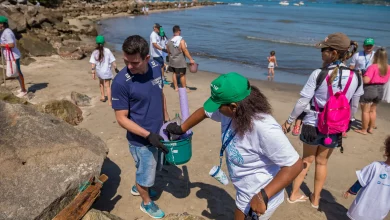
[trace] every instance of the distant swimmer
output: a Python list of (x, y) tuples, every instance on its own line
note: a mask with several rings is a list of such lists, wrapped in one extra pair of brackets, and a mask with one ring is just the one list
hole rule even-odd
[(267, 77), (269, 81), (273, 81), (275, 73), (274, 72), (274, 68), (278, 66), (277, 63), (275, 53), (275, 51), (271, 51), (270, 53), (270, 57), (267, 57), (269, 63), (268, 66), (268, 77)]

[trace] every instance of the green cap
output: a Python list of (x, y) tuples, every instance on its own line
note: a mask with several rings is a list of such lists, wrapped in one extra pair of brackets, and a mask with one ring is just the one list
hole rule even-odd
[(99, 34), (96, 38), (96, 43), (99, 44), (104, 44), (105, 43), (105, 39), (104, 36), (100, 35)]
[(0, 23), (8, 23), (8, 18), (4, 16), (0, 16)]
[(213, 112), (217, 111), (222, 104), (228, 104), (241, 101), (247, 97), (251, 93), (251, 89), (248, 83), (248, 80), (243, 76), (235, 72), (231, 72), (220, 76), (211, 82), (211, 97), (204, 103), (204, 107), (205, 111), (209, 112)]
[(373, 46), (375, 43), (373, 38), (369, 38), (365, 39), (365, 40), (363, 45), (366, 46)]
[(161, 27), (160, 30), (159, 34), (162, 38), (165, 34), (164, 29)]

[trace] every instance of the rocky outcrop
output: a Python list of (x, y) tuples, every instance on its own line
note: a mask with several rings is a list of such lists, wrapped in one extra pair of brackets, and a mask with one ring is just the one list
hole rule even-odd
[(82, 111), (78, 106), (67, 100), (54, 100), (46, 102), (38, 104), (37, 105), (37, 110), (41, 112), (50, 114), (70, 124), (71, 125), (77, 125), (82, 122), (83, 118), (82, 113)]
[(31, 106), (20, 104), (11, 104), (0, 100), (0, 144), (1, 148), (0, 159), (0, 174), (1, 178), (0, 191), (0, 219), (10, 220), (17, 219), (23, 220), (34, 219), (47, 220), (51, 219), (73, 199), (78, 191), (78, 187), (92, 176), (100, 175), (101, 168), (108, 151), (104, 142), (98, 137), (83, 129), (78, 129), (50, 115), (38, 112)]
[(123, 219), (113, 215), (105, 211), (100, 211), (95, 209), (91, 209), (86, 213), (82, 219), (83, 220), (123, 220)]
[(89, 106), (91, 101), (91, 98), (84, 94), (78, 93), (79, 92), (72, 91), (71, 94), (71, 98), (74, 103), (78, 106)]
[(25, 54), (25, 55), (32, 56), (50, 56), (56, 53), (52, 45), (46, 41), (41, 39), (37, 36), (33, 34), (26, 34), (19, 40), (18, 44)]

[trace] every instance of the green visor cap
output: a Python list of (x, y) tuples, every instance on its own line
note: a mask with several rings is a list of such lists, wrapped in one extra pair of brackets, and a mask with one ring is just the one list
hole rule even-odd
[(235, 72), (231, 72), (220, 76), (211, 82), (211, 97), (204, 103), (204, 107), (205, 111), (209, 112), (213, 112), (217, 111), (222, 104), (228, 104), (237, 102), (241, 101), (250, 95), (251, 91), (248, 80), (243, 76)]
[(0, 23), (8, 23), (8, 18), (4, 16), (0, 16)]
[(373, 38), (369, 38), (365, 39), (365, 40), (363, 45), (366, 46), (371, 46), (375, 44), (375, 42)]
[(105, 39), (104, 36), (98, 35), (96, 38), (96, 43), (99, 44), (104, 44), (105, 43)]
[(165, 34), (164, 29), (161, 27), (160, 30), (159, 34), (162, 38)]

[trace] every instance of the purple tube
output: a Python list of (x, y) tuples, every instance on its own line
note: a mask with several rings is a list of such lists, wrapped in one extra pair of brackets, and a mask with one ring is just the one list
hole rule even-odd
[[(187, 120), (190, 115), (188, 103), (188, 100), (186, 88), (179, 88), (179, 92), (180, 106), (181, 111), (182, 123), (186, 120)], [(189, 130), (185, 133), (188, 135), (189, 134), (193, 131)]]
[(168, 137), (166, 132), (163, 131), (165, 130), (167, 126), (170, 122), (166, 122), (168, 123), (163, 124), (161, 128), (160, 129), (159, 133), (162, 138), (163, 136), (164, 141), (169, 141)]

